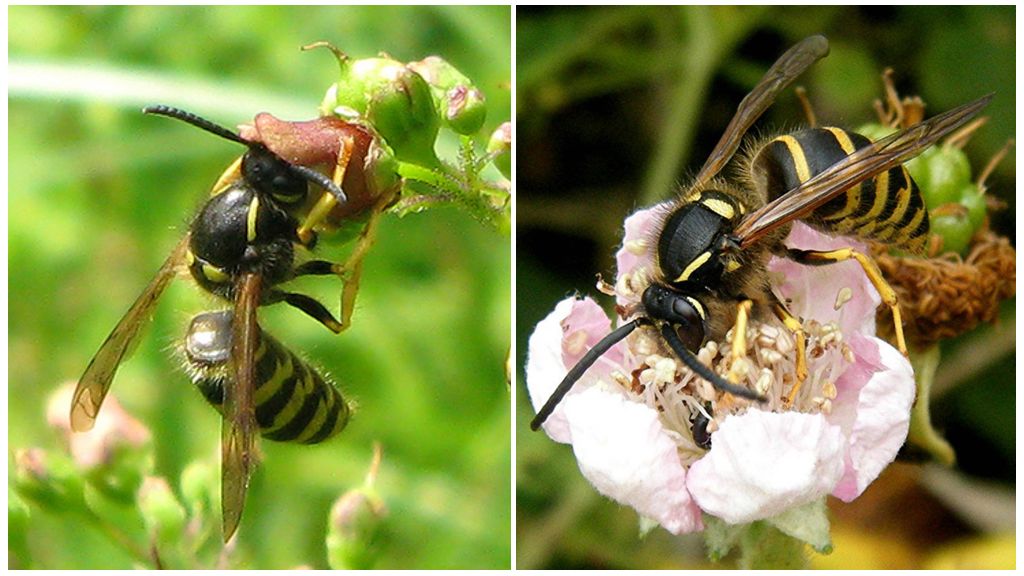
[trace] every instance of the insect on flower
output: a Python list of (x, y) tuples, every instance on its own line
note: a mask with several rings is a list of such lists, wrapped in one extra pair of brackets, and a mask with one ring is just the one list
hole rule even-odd
[[(898, 299), (867, 253), (850, 247), (827, 250), (792, 249), (782, 243), (797, 220), (828, 234), (875, 240), (914, 251), (922, 247), (928, 231), (928, 215), (921, 194), (902, 164), (970, 120), (993, 97), (988, 95), (874, 142), (857, 134), (836, 128), (814, 128), (774, 138), (744, 162), (741, 179), (733, 181), (718, 177), (739, 148), (748, 130), (784, 89), (803, 72), (829, 52), (826, 38), (812, 35), (781, 55), (742, 103), (692, 184), (674, 199), (654, 208), (660, 223), (649, 244), (654, 265), (653, 277), (636, 290), (642, 294), (639, 303), (621, 311), (622, 319), (630, 319), (598, 342), (571, 368), (530, 423), (534, 431), (542, 425), (569, 390), (600, 357), (639, 327), (656, 333), (684, 365), (720, 391), (753, 401), (767, 401), (763, 393), (738, 384), (746, 352), (746, 327), (750, 316), (775, 316), (792, 332), (796, 345), (796, 377), (784, 401), (792, 404), (807, 376), (807, 338), (802, 323), (773, 292), (765, 269), (770, 256), (779, 255), (802, 264), (817, 266), (856, 260), (892, 314), (899, 352), (907, 354)], [(721, 341), (731, 327), (734, 335), (728, 379), (717, 374), (694, 356), (706, 341)]]

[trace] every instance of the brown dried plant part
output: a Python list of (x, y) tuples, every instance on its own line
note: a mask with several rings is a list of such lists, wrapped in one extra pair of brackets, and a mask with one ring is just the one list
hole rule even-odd
[[(997, 318), (999, 302), (1015, 295), (1015, 250), (1006, 239), (985, 228), (974, 237), (969, 254), (964, 259), (954, 253), (948, 253), (936, 258), (923, 258), (892, 256), (881, 250), (874, 250), (874, 256), (884, 277), (896, 291), (906, 319), (905, 331), (908, 339), (917, 347), (924, 347), (939, 341), (970, 331), (982, 322), (992, 322)], [(880, 333), (889, 339), (893, 328), (884, 313), (880, 312), (878, 322)]]

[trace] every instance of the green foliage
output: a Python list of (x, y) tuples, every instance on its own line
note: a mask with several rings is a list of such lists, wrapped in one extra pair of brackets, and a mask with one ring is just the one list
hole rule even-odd
[[(52, 457), (61, 453), (59, 435), (45, 425), (45, 402), (58, 385), (77, 379), (112, 327), (156, 271), (221, 172), (241, 153), (238, 147), (181, 124), (142, 116), (140, 106), (161, 102), (189, 109), (228, 126), (248, 121), (262, 110), (294, 121), (313, 118), (326, 87), (337, 80), (337, 68), (324, 54), (299, 52), (299, 47), (324, 39), (361, 58), (384, 51), (405, 62), (438, 53), (485, 89), (489, 116), (479, 133), (479, 149), (510, 111), (509, 7), (58, 7), (24, 6), (10, 8), (9, 239), (10, 301), (9, 443), (12, 448), (41, 447)], [(384, 448), (377, 488), (394, 519), (376, 565), (382, 568), (504, 568), (510, 562), (510, 474), (509, 409), (504, 367), (510, 329), (510, 240), (456, 207), (435, 203), (425, 213), (384, 217), (376, 245), (367, 258), (352, 328), (339, 338), (294, 311), (271, 307), (261, 310), (261, 326), (327, 372), (359, 406), (350, 425), (340, 436), (316, 447), (261, 443), (262, 459), (251, 485), (230, 565), (258, 568), (327, 567), (325, 538), (331, 501), (361, 483), (375, 441)], [(185, 281), (175, 283), (165, 295), (139, 348), (117, 374), (111, 393), (152, 432), (156, 474), (169, 480), (170, 494), (188, 514), (219, 518), (219, 504), (209, 497), (219, 492), (220, 418), (188, 383), (176, 351), (191, 315), (220, 305)], [(147, 565), (108, 533), (69, 514), (26, 501), (30, 512), (23, 531), (28, 553), (18, 555), (23, 567), (105, 569)], [(296, 285), (336, 309), (340, 286), (331, 279), (313, 278)], [(340, 260), (349, 245), (324, 237), (318, 251)], [(457, 163), (461, 144), (454, 138), (439, 143), (438, 155)], [(127, 533), (130, 541), (145, 548), (147, 538), (141, 521)], [(156, 514), (173, 524), (177, 514), (166, 498)]]

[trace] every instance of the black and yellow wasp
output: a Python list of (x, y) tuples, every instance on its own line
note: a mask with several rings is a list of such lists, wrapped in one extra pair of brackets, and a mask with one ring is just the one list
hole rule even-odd
[[(167, 286), (184, 266), (199, 286), (233, 304), (231, 311), (201, 315), (190, 330), (186, 350), (190, 368), (206, 398), (222, 412), (222, 482), (223, 534), (225, 541), (235, 532), (241, 517), (249, 478), (254, 465), (256, 432), (271, 439), (305, 442), (321, 441), (339, 432), (349, 418), (349, 407), (330, 383), (258, 327), (257, 307), (281, 301), (303, 312), (337, 333), (349, 325), (363, 257), (372, 242), (378, 215), (397, 197), (401, 179), (368, 174), (374, 165), (375, 134), (369, 128), (328, 116), (305, 122), (285, 122), (262, 113), (238, 134), (180, 109), (154, 105), (143, 112), (175, 118), (247, 147), (247, 152), (224, 172), (184, 236), (99, 349), (77, 384), (69, 413), (74, 432), (91, 430), (119, 365), (137, 344), (143, 326)], [(365, 229), (344, 264), (312, 259), (298, 263), (297, 251), (314, 248), (317, 231), (330, 231), (346, 221), (368, 216)], [(340, 321), (313, 297), (281, 289), (282, 284), (304, 275), (337, 275), (346, 282), (342, 292)], [(286, 371), (270, 371), (271, 364)], [(284, 374), (285, 381), (269, 381)]]
[(734, 325), (733, 366), (745, 355), (746, 322), (750, 314), (774, 314), (796, 336), (796, 381), (786, 398), (790, 403), (807, 375), (803, 326), (772, 293), (765, 269), (770, 255), (784, 256), (805, 264), (818, 265), (853, 259), (859, 262), (893, 314), (899, 351), (907, 355), (897, 297), (868, 256), (851, 249), (820, 251), (788, 249), (783, 243), (793, 221), (800, 220), (828, 234), (854, 236), (912, 250), (921, 248), (928, 232), (928, 215), (920, 193), (902, 164), (962, 125), (988, 104), (991, 94), (872, 143), (860, 135), (835, 128), (814, 128), (776, 138), (758, 149), (742, 168), (739, 182), (717, 178), (736, 153), (750, 127), (793, 80), (828, 52), (828, 42), (823, 36), (812, 36), (795, 45), (777, 60), (754, 89), (741, 102), (736, 113), (690, 187), (663, 207), (664, 220), (652, 246), (656, 263), (653, 281), (644, 289), (640, 304), (622, 315), (627, 321), (596, 344), (574, 365), (530, 423), (537, 430), (573, 385), (600, 356), (638, 327), (653, 327), (686, 366), (723, 392), (764, 402), (759, 393), (737, 384), (738, 377), (731, 372), (728, 381), (700, 362), (694, 355), (707, 340), (720, 341)]

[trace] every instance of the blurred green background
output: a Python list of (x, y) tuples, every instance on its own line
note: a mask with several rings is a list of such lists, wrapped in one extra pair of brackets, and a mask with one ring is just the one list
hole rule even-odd
[[(930, 116), (994, 91), (997, 96), (983, 113), (991, 119), (965, 147), (976, 175), (1007, 139), (1015, 136), (1015, 9), (1011, 7), (801, 7), (623, 7), (589, 8), (521, 7), (517, 10), (517, 364), (524, 366), (528, 334), (558, 301), (574, 293), (595, 295), (595, 273), (610, 277), (625, 215), (664, 199), (703, 163), (742, 99), (779, 55), (804, 37), (820, 32), (828, 37), (832, 52), (796, 82), (806, 87), (821, 123), (853, 127), (876, 119), (871, 102), (882, 95), (881, 71), (891, 65), (900, 94), (923, 96)], [(971, 567), (985, 560), (1012, 565), (1015, 464), (1014, 302), (1007, 302), (997, 326), (985, 326), (945, 346), (933, 400), (933, 419), (959, 452), (959, 466), (953, 471), (906, 465), (893, 465), (859, 500), (844, 506), (832, 503), (836, 552), (831, 557), (815, 557), (814, 567), (935, 567), (952, 551), (966, 556), (982, 546), (984, 554), (964, 560)], [(533, 413), (521, 379), (517, 401), (517, 565), (521, 568), (665, 568), (707, 566), (700, 535), (676, 539), (660, 528), (640, 539), (636, 513), (600, 496), (579, 474), (571, 449), (527, 428)], [(1015, 160), (1012, 151), (988, 180), (989, 193), (1009, 206), (991, 216), (993, 229), (1015, 241)], [(786, 91), (751, 132), (765, 137), (806, 121), (791, 90)]]
[[(36, 446), (59, 451), (61, 440), (45, 423), (46, 400), (59, 385), (76, 380), (115, 323), (156, 271), (221, 172), (243, 150), (182, 123), (140, 114), (143, 104), (160, 103), (183, 107), (229, 127), (250, 120), (261, 110), (295, 121), (315, 117), (324, 90), (336, 79), (337, 65), (328, 51), (299, 52), (299, 46), (326, 39), (357, 58), (385, 52), (404, 62), (440, 54), (468, 75), (487, 96), (489, 113), (483, 136), (511, 117), (510, 7), (15, 7), (9, 8), (9, 450)], [(261, 326), (330, 373), (359, 409), (341, 436), (315, 447), (262, 442), (265, 459), (254, 476), (238, 537), (240, 564), (256, 568), (325, 567), (324, 537), (330, 505), (341, 493), (362, 483), (376, 441), (383, 446), (383, 461), (377, 485), (390, 513), (379, 568), (502, 568), (511, 565), (509, 394), (504, 370), (510, 335), (510, 239), (449, 206), (402, 218), (386, 217), (366, 264), (352, 329), (339, 337), (294, 311), (275, 306), (261, 311)], [(154, 433), (157, 472), (175, 485), (182, 469), (194, 459), (219, 460), (220, 419), (188, 382), (172, 352), (193, 314), (221, 306), (186, 281), (174, 283), (160, 304), (146, 338), (115, 379), (111, 392)], [(65, 518), (33, 509), (27, 534), (34, 568), (129, 568), (133, 560), (98, 534)], [(299, 285), (336, 309), (339, 285), (330, 279), (312, 279)]]

